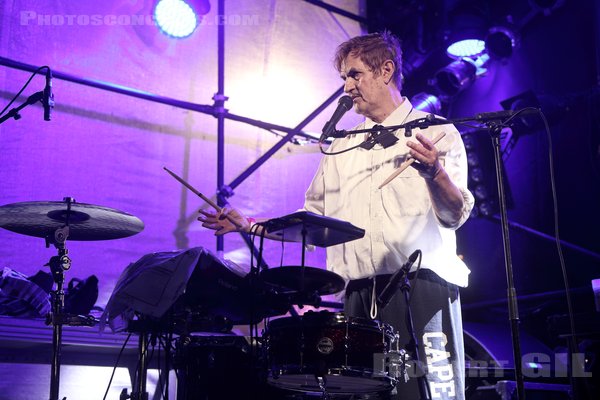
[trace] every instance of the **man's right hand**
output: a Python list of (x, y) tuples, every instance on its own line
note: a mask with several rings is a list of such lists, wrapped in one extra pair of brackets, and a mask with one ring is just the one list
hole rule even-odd
[(210, 229), (215, 230), (215, 235), (223, 235), (230, 232), (244, 232), (249, 233), (250, 231), (251, 225), (247, 218), (234, 208), (229, 209), (227, 208), (222, 208), (220, 212), (215, 213), (210, 211), (199, 210), (200, 215), (197, 219), (201, 222), (203, 227)]

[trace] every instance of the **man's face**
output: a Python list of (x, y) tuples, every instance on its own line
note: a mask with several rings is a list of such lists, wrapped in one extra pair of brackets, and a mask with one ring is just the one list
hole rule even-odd
[(350, 54), (342, 63), (340, 75), (345, 82), (344, 91), (352, 97), (354, 103), (355, 111), (359, 114), (372, 118), (378, 110), (382, 107), (386, 91), (387, 90), (383, 74), (372, 71), (357, 57)]

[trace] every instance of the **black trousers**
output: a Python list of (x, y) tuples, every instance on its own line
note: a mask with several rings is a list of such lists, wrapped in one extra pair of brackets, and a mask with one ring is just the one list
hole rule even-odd
[[(376, 310), (376, 320), (391, 325), (398, 334), (400, 348), (406, 349), (413, 359), (407, 363), (409, 379), (406, 383), (402, 378), (392, 393), (392, 398), (416, 400), (421, 399), (418, 384), (418, 375), (425, 375), (430, 399), (464, 399), (464, 348), (459, 291), (457, 286), (448, 283), (430, 270), (422, 269), (415, 280), (414, 272), (409, 275), (409, 283), (412, 288), (410, 296), (410, 307), (414, 329), (416, 335), (419, 363), (415, 362), (407, 320), (407, 305), (403, 291), (398, 287), (386, 306)], [(346, 288), (344, 307), (345, 314), (350, 317), (371, 318), (373, 294), (373, 287), (377, 297), (389, 281), (391, 275), (379, 275), (375, 279), (369, 278), (350, 281)]]

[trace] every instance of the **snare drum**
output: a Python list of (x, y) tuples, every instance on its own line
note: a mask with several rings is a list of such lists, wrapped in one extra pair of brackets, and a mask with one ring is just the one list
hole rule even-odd
[[(315, 392), (325, 390), (329, 393), (372, 393), (392, 389), (396, 382), (386, 370), (385, 366), (378, 362), (391, 350), (394, 339), (393, 329), (389, 325), (361, 318), (345, 317), (343, 313), (319, 312), (309, 311), (302, 316), (281, 318), (271, 321), (265, 333), (265, 347), (268, 366), (268, 384), (284, 389), (306, 392)], [(319, 386), (319, 378), (321, 378), (324, 387)]]

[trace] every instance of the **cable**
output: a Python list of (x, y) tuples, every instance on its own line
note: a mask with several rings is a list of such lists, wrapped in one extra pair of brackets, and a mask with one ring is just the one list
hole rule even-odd
[(108, 394), (113, 379), (121, 357), (128, 342), (132, 335), (132, 333), (129, 333), (123, 344), (119, 353), (109, 381), (106, 391), (103, 397), (103, 400), (106, 400), (106, 398)]
[(320, 142), (319, 143), (319, 148), (322, 154), (327, 155), (336, 155), (344, 153), (355, 149), (360, 147), (362, 143), (344, 150), (339, 151), (337, 152), (333, 152), (329, 153), (324, 150), (323, 151), (322, 144), (324, 143)]
[(556, 186), (554, 172), (554, 164), (552, 150), (553, 150), (552, 139), (548, 122), (544, 114), (540, 109), (539, 114), (544, 124), (547, 135), (549, 147), (548, 156), (549, 167), (551, 188), (553, 205), (555, 240), (561, 268), (565, 289), (571, 334), (572, 344), (576, 345), (577, 342), (575, 330), (574, 315), (570, 291), (570, 287), (568, 279), (566, 265), (563, 254), (559, 233), (559, 228), (558, 205)]

